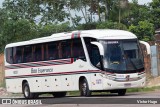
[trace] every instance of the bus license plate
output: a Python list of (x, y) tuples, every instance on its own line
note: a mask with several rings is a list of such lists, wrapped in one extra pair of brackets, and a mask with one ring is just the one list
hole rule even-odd
[(131, 87), (131, 83), (126, 83), (125, 82), (124, 87)]

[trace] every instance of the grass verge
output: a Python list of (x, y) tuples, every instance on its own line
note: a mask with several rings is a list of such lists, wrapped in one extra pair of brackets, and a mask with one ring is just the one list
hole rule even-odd
[(160, 90), (160, 86), (152, 86), (154, 87), (149, 87), (139, 88), (135, 88), (127, 89), (127, 92), (146, 92), (153, 91)]
[[(136, 92), (148, 92), (160, 90), (160, 86), (153, 86), (155, 87), (151, 87), (137, 88), (133, 88), (127, 89), (127, 93)], [(72, 96), (79, 96), (80, 95), (79, 91), (74, 91), (72, 92), (68, 92), (67, 95)], [(92, 95), (102, 95), (105, 94), (103, 95), (108, 94), (111, 92), (93, 92)]]
[(6, 86), (5, 81), (4, 81), (0, 83), (0, 87), (1, 87), (5, 88)]

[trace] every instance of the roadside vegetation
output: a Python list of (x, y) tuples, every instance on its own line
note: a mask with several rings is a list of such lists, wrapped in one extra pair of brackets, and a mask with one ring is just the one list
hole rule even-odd
[(154, 35), (154, 30), (160, 28), (160, 18), (159, 20), (160, 12), (160, 0), (152, 0), (152, 2), (148, 4), (143, 5), (139, 5), (137, 0), (132, 0), (132, 2), (128, 2), (128, 0), (4, 0), (3, 5), (0, 9), (0, 53), (3, 53), (4, 48), (6, 44), (14, 42), (22, 41), (40, 37), (49, 36), (54, 33), (62, 32), (66, 32), (74, 30), (100, 29), (121, 29), (128, 30), (136, 34), (138, 38), (145, 41), (149, 41), (154, 39), (153, 35)]

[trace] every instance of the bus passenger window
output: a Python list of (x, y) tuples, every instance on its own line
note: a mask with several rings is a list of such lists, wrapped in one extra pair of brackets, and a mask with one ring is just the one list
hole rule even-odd
[(34, 54), (35, 58), (35, 61), (42, 61), (42, 44), (36, 44), (35, 46), (35, 50)]
[(22, 61), (22, 47), (17, 47), (16, 50), (16, 63), (21, 63)]
[(52, 42), (48, 43), (48, 56), (47, 60), (54, 60), (58, 58), (58, 47), (57, 42)]
[(6, 51), (6, 60), (8, 63), (13, 64), (13, 48), (7, 48)]
[(71, 56), (71, 44), (70, 40), (64, 40), (66, 41), (62, 41), (61, 45), (62, 57), (63, 58), (70, 58)]
[(31, 62), (33, 61), (32, 54), (32, 46), (30, 45), (26, 46), (25, 45), (24, 50), (23, 61), (24, 63)]
[(84, 60), (86, 60), (85, 56), (84, 51), (81, 40), (79, 39), (73, 39), (72, 44), (72, 57), (74, 58), (78, 58)]

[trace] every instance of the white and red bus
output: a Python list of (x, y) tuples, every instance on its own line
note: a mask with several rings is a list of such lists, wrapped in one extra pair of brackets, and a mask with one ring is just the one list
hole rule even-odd
[(80, 90), (80, 94), (83, 96), (90, 96), (91, 92), (98, 91), (108, 91), (118, 93), (118, 95), (125, 95), (127, 88), (132, 88), (143, 87), (145, 84), (145, 71), (144, 66), (143, 57), (137, 37), (132, 33), (127, 31), (119, 30), (85, 30), (83, 31), (75, 31), (67, 33), (58, 33), (47, 37), (39, 38), (27, 41), (20, 42), (8, 44), (5, 48), (5, 71), (6, 87), (8, 92), (17, 93), (23, 93), (25, 98), (37, 98), (39, 94), (46, 93), (50, 93), (54, 95), (54, 97), (61, 97), (65, 96), (67, 91), (76, 91)]

